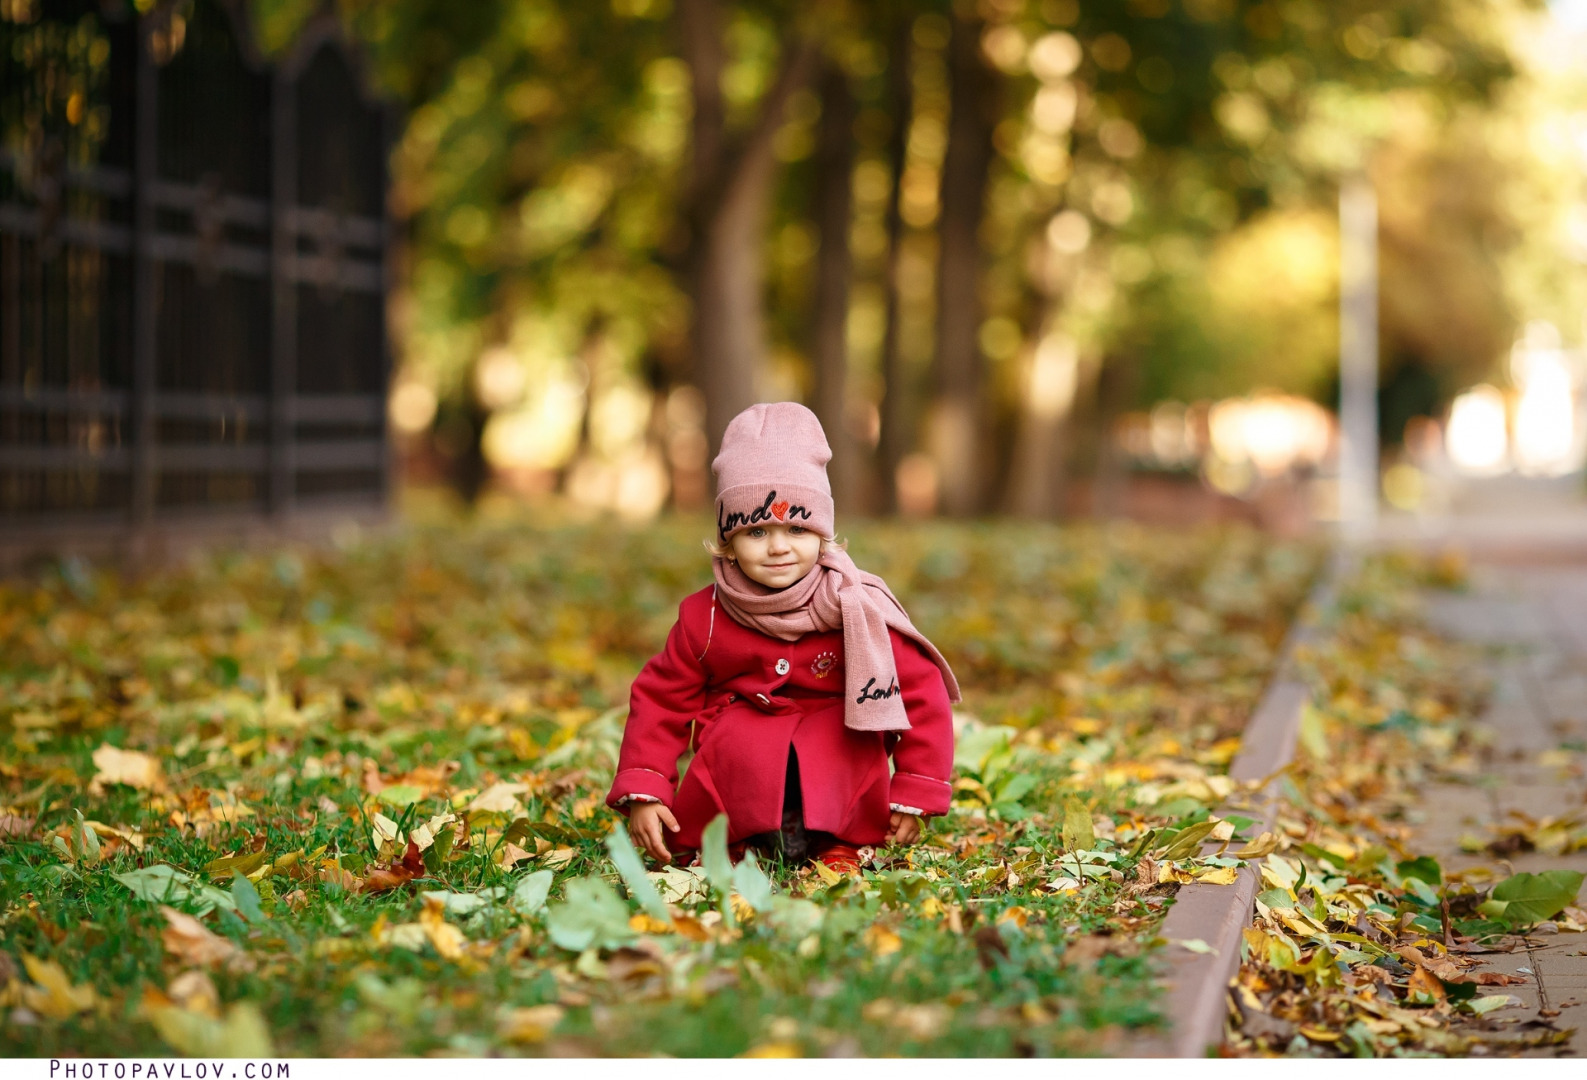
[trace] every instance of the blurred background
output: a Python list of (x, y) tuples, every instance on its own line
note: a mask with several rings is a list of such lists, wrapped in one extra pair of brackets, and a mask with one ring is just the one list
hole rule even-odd
[(0, 165), (0, 530), (34, 538), (207, 516), (392, 504), (404, 491), (464, 507), (516, 501), (632, 520), (709, 505), (712, 448), (730, 416), (755, 400), (799, 399), (817, 410), (830, 437), (841, 514), (1123, 516), (1170, 523), (1239, 518), (1294, 534), (1339, 517), (1343, 189), (1366, 198), (1357, 353), (1378, 369), (1363, 421), (1376, 429), (1379, 529), (1411, 535), (1479, 506), (1513, 522), (1516, 504), (1577, 507), (1587, 452), (1587, 0), (805, 0), (178, 0), (0, 0), (4, 69)]

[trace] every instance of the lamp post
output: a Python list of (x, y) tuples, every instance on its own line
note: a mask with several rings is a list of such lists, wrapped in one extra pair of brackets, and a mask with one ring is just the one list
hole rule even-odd
[(1339, 512), (1341, 535), (1345, 542), (1354, 545), (1368, 541), (1376, 530), (1378, 502), (1378, 320), (1377, 199), (1370, 181), (1362, 172), (1348, 176), (1341, 185), (1339, 210), (1341, 238), (1340, 285), (1340, 425)]

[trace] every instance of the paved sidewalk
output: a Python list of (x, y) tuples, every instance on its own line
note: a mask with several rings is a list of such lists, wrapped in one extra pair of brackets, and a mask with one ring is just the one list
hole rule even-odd
[[(1496, 828), (1546, 819), (1587, 821), (1587, 571), (1587, 562), (1553, 565), (1477, 565), (1472, 571), (1472, 590), (1462, 595), (1440, 595), (1430, 599), (1430, 615), (1436, 627), (1453, 636), (1499, 647), (1492, 663), (1494, 694), (1482, 722), (1493, 740), (1481, 753), (1481, 779), (1474, 785), (1441, 784), (1428, 788), (1418, 833), (1419, 849), (1437, 855), (1447, 870), (1503, 865), (1494, 854), (1462, 852), (1462, 838), (1475, 835), (1486, 842), (1497, 838)], [(1514, 953), (1492, 955), (1490, 970), (1532, 975), (1528, 983), (1503, 989), (1522, 999), (1529, 1015), (1575, 1031), (1567, 1045), (1532, 1051), (1535, 1056), (1587, 1056), (1587, 933), (1532, 933)], [(1556, 855), (1518, 850), (1502, 857), (1516, 873), (1560, 868), (1587, 870), (1587, 850)], [(1519, 1015), (1512, 1008), (1494, 1016)]]

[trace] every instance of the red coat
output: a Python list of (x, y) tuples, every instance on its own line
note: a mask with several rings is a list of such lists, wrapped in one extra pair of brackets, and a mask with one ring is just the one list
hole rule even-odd
[[(946, 814), (950, 804), (953, 732), (949, 698), (939, 669), (919, 646), (893, 631), (890, 637), (910, 728), (904, 732), (860, 732), (845, 727), (842, 631), (812, 633), (788, 643), (739, 624), (714, 603), (714, 586), (685, 597), (663, 651), (649, 661), (634, 682), (618, 768), (606, 802), (615, 808), (626, 795), (651, 795), (672, 809), (681, 831), (667, 837), (674, 847), (698, 847), (702, 828), (723, 811), (729, 816), (729, 841), (780, 828), (786, 765), (791, 745), (799, 760), (805, 825), (854, 844), (881, 844), (888, 830), (891, 803), (916, 808), (928, 815)], [(679, 756), (694, 751), (681, 784), (677, 781)], [(889, 774), (889, 753), (896, 769)]]

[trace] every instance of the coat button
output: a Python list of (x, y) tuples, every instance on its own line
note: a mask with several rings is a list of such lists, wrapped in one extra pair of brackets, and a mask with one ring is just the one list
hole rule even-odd
[(775, 670), (778, 675), (786, 675), (790, 669), (789, 661), (785, 658), (780, 658), (776, 661)]

